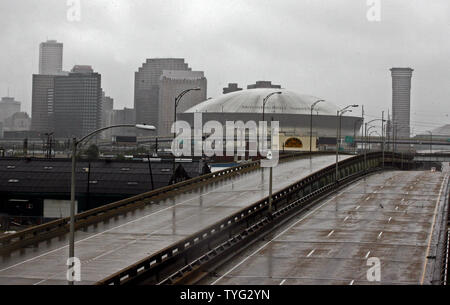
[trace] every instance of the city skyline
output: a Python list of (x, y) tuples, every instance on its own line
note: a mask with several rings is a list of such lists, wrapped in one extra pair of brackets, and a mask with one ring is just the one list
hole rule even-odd
[[(225, 4), (190, 1), (184, 4), (180, 1), (140, 3), (121, 1), (81, 1), (81, 18), (78, 23), (67, 20), (67, 6), (65, 2), (48, 0), (37, 3), (24, 0), (15, 2), (7, 1), (0, 3), (1, 29), (4, 44), (2, 50), (2, 70), (0, 74), (0, 95), (4, 95), (10, 87), (10, 95), (21, 101), (23, 110), (31, 114), (31, 75), (38, 72), (38, 57), (39, 43), (53, 39), (64, 44), (64, 71), (77, 64), (89, 64), (102, 74), (105, 92), (115, 100), (117, 108), (133, 107), (134, 85), (134, 74), (145, 59), (166, 57), (185, 58), (195, 70), (204, 71), (208, 78), (208, 97), (218, 97), (229, 82), (245, 86), (259, 80), (268, 80), (300, 93), (320, 96), (339, 105), (350, 103), (364, 104), (366, 113), (374, 116), (391, 107), (391, 83), (389, 69), (393, 67), (412, 67), (416, 71), (412, 86), (411, 123), (417, 132), (435, 127), (449, 122), (449, 108), (447, 100), (450, 90), (446, 84), (449, 61), (450, 44), (444, 39), (448, 26), (446, 22), (450, 7), (446, 1), (436, 1), (431, 5), (422, 1), (381, 1), (381, 22), (367, 21), (368, 8), (365, 2), (347, 1), (345, 5), (325, 1), (306, 2), (282, 1), (275, 6), (266, 1), (235, 1)], [(22, 44), (15, 43), (19, 29), (14, 28), (10, 17), (23, 19), (20, 31)], [(262, 18), (267, 22), (254, 23)], [(295, 29), (296, 36), (289, 35)]]

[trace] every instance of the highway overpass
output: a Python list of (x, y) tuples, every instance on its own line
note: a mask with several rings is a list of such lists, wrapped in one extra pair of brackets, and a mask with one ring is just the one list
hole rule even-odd
[[(222, 179), (218, 179), (211, 174), (206, 183), (191, 186), (185, 192), (181, 186), (181, 191), (164, 194), (148, 195), (131, 200), (127, 203), (135, 206), (118, 212), (112, 217), (99, 222), (95, 220), (76, 231), (75, 256), (81, 260), (82, 285), (94, 283), (214, 223), (267, 196), (268, 192), (268, 168), (262, 173), (261, 169), (250, 164)], [(66, 284), (66, 262), (68, 255), (68, 234), (50, 234), (60, 228), (51, 227), (50, 232), (45, 226), (39, 231), (33, 231), (3, 245), (3, 257), (0, 264), (0, 284)], [(275, 192), (314, 172), (335, 162), (335, 155), (314, 155), (311, 160), (308, 156), (280, 163), (274, 170), (274, 183), (273, 187)], [(84, 216), (76, 221), (81, 224), (91, 218), (102, 217), (107, 210), (101, 208), (99, 213)], [(12, 246), (31, 239), (17, 250)], [(42, 241), (34, 243), (35, 237), (43, 235)], [(67, 226), (67, 220), (59, 225)], [(341, 156), (342, 160), (351, 156)], [(5, 251), (8, 246), (12, 251)], [(171, 190), (171, 186), (165, 189)]]
[[(436, 260), (436, 241), (432, 242), (433, 233), (439, 232), (439, 222), (436, 217), (445, 205), (448, 180), (448, 172), (414, 171), (389, 171), (377, 173), (361, 180), (320, 201), (314, 209), (294, 219), (245, 251), (217, 270), (201, 283), (206, 284), (231, 285), (257, 284), (272, 285), (286, 285), (325, 284), (329, 285), (394, 284), (429, 284), (433, 282), (434, 264)], [(366, 274), (372, 266), (367, 263), (376, 257), (380, 263), (380, 281), (369, 281)]]
[[(448, 237), (447, 216), (448, 206), (448, 167), (442, 172), (413, 170), (417, 167), (414, 156), (377, 152), (353, 157), (343, 156), (339, 164), (339, 175), (337, 180), (333, 155), (319, 155), (287, 158), (274, 169), (274, 182), (273, 209), (269, 211), (268, 184), (268, 173), (261, 170), (258, 162), (253, 162), (118, 202), (77, 216), (76, 256), (81, 259), (81, 284), (119, 285), (146, 284), (310, 284), (366, 284), (367, 259), (376, 258), (381, 262), (381, 284), (441, 283), (443, 266), (448, 266), (448, 256), (443, 255)], [(48, 225), (44, 225), (13, 236), (8, 239), (0, 238), (2, 259), (0, 266), (0, 284), (66, 284), (67, 235), (68, 221), (63, 219)]]

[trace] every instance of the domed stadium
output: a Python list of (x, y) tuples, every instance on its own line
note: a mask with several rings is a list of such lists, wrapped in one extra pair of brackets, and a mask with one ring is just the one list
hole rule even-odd
[[(310, 131), (311, 105), (322, 98), (313, 96), (300, 94), (286, 89), (272, 89), (260, 88), (238, 91), (222, 95), (216, 98), (205, 101), (177, 115), (177, 119), (186, 121), (193, 126), (194, 117), (194, 113), (202, 113), (202, 118), (203, 124), (207, 121), (218, 121), (224, 125), (228, 121), (241, 121), (246, 122), (252, 120), (257, 122), (262, 121), (263, 111), (263, 101), (270, 93), (277, 92), (281, 92), (281, 94), (272, 95), (267, 101), (264, 111), (264, 121), (279, 121), (280, 133), (290, 137), (292, 143), (292, 136), (296, 136), (304, 142), (307, 137), (309, 140)], [(336, 138), (336, 130), (338, 123), (336, 114), (338, 107), (327, 100), (316, 105), (313, 112), (313, 138)], [(353, 136), (355, 131), (358, 133), (362, 123), (358, 115), (360, 111), (352, 116), (342, 116), (341, 127), (341, 133), (342, 137), (349, 136)]]

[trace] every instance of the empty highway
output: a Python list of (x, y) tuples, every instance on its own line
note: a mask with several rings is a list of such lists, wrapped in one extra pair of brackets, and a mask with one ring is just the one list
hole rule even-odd
[[(268, 170), (263, 174), (259, 170), (172, 197), (150, 205), (143, 209), (112, 219), (108, 222), (90, 226), (87, 230), (76, 232), (75, 256), (81, 260), (81, 284), (91, 284), (108, 276), (209, 225), (268, 195)], [(66, 262), (68, 255), (68, 236), (61, 238), (55, 238), (50, 242), (41, 242), (38, 247), (30, 247), (14, 254), (8, 259), (0, 262), (0, 284), (66, 284)], [(335, 155), (315, 156), (312, 161), (308, 158), (282, 163), (274, 169), (274, 191), (279, 190), (317, 170), (334, 163)]]
[[(294, 219), (241, 253), (203, 280), (202, 284), (233, 285), (253, 284), (276, 285), (323, 284), (356, 285), (363, 284), (418, 284), (427, 283), (426, 274), (430, 272), (427, 259), (430, 253), (431, 237), (436, 221), (437, 207), (443, 205), (448, 178), (447, 172), (415, 171), (389, 171), (372, 175), (353, 184), (323, 200), (308, 212)], [(377, 259), (380, 264), (378, 282), (373, 268), (367, 277), (369, 268), (373, 267)]]

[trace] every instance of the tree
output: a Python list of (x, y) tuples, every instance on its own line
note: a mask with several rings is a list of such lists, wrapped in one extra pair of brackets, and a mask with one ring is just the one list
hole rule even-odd
[(85, 152), (89, 160), (97, 160), (99, 157), (99, 149), (96, 144), (91, 144)]

